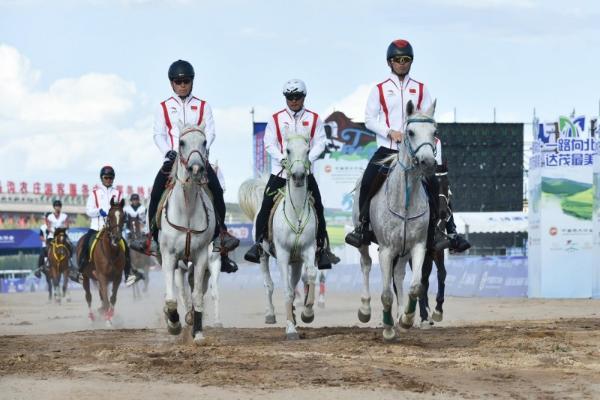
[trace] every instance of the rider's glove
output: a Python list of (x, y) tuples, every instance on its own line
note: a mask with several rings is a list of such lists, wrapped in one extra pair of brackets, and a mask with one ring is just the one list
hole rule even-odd
[(173, 150), (169, 150), (165, 155), (165, 159), (166, 158), (171, 162), (173, 162), (175, 159), (177, 155), (177, 152)]
[(102, 217), (107, 217), (107, 215), (106, 210), (105, 212), (102, 208), (101, 210), (100, 208), (99, 213)]

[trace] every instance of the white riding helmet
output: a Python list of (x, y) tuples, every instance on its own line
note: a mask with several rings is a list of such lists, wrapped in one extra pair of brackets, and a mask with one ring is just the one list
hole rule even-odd
[(302, 80), (298, 79), (289, 79), (285, 84), (283, 88), (283, 95), (295, 94), (300, 93), (306, 96), (307, 92), (305, 83)]

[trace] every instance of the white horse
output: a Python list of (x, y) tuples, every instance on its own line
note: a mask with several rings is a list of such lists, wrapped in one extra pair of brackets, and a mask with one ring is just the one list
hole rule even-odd
[[(315, 262), (317, 217), (309, 199), (307, 179), (311, 167), (308, 158), (310, 148), (308, 134), (286, 133), (286, 161), (284, 166), (288, 178), (283, 194), (283, 198), (276, 207), (273, 218), (273, 241), (278, 264), (280, 268), (285, 291), (286, 323), (286, 337), (291, 340), (300, 338), (297, 332), (294, 305), (295, 289), (300, 279), (304, 265), (306, 270), (309, 289), (304, 301), (304, 309), (300, 316), (306, 324), (314, 320), (314, 305), (317, 270)], [(262, 201), (265, 185), (260, 179), (250, 179), (241, 184), (238, 195), (240, 206), (249, 218), (254, 219)], [(267, 305), (265, 323), (274, 324), (276, 320), (272, 301), (273, 283), (269, 269), (269, 243), (265, 239), (262, 244), (261, 266), (266, 292)]]
[[(371, 226), (379, 244), (379, 260), (382, 273), (383, 288), (381, 298), (383, 309), (384, 339), (389, 340), (395, 337), (394, 324), (391, 312), (393, 302), (392, 283), (392, 274), (394, 279), (398, 304), (398, 323), (404, 328), (410, 328), (413, 324), (417, 299), (423, 295), (422, 274), (422, 266), (425, 256), (429, 214), (428, 200), (422, 184), (422, 178), (433, 173), (435, 166), (435, 150), (434, 137), (436, 130), (436, 124), (433, 116), (435, 109), (435, 102), (424, 112), (415, 112), (413, 102), (409, 101), (406, 112), (407, 117), (404, 128), (404, 138), (398, 149), (398, 154), (389, 156), (382, 164), (390, 163), (390, 171), (383, 188), (373, 196), (370, 208), (370, 216)], [(371, 315), (369, 277), (372, 262), (368, 250), (368, 245), (364, 245), (359, 249), (361, 256), (361, 266), (363, 274), (363, 292), (361, 296), (362, 304), (358, 311), (358, 317), (361, 322), (368, 322)], [(410, 257), (412, 261), (413, 271), (408, 300), (401, 316), (403, 293), (402, 283), (404, 279), (406, 263)], [(356, 227), (359, 217), (359, 186), (357, 186), (354, 197), (353, 220)]]
[[(202, 331), (202, 314), (204, 310), (204, 295), (207, 289), (209, 274), (208, 270), (209, 248), (215, 229), (216, 220), (212, 202), (208, 194), (206, 185), (207, 179), (206, 175), (208, 160), (204, 130), (204, 122), (200, 126), (192, 125), (180, 126), (180, 132), (178, 154), (171, 173), (172, 187), (168, 187), (169, 192), (161, 217), (161, 226), (159, 238), (162, 260), (162, 268), (165, 278), (165, 306), (164, 311), (169, 333), (178, 335), (182, 329), (177, 308), (175, 290), (176, 284), (180, 299), (186, 310), (186, 321), (193, 325), (192, 334), (196, 343), (201, 342), (204, 338)], [(184, 272), (178, 265), (180, 260), (186, 265), (190, 261), (194, 266), (192, 298), (192, 308), (190, 309), (185, 299)]]

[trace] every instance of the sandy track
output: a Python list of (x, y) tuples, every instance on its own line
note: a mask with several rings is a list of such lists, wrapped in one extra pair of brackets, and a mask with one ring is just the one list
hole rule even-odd
[[(262, 322), (263, 298), (261, 289), (233, 290), (222, 292), (222, 312), (225, 329), (206, 328), (207, 343), (199, 347), (190, 343), (189, 331), (176, 338), (167, 334), (161, 319), (162, 295), (157, 291), (140, 301), (133, 301), (130, 290), (122, 291), (118, 304), (118, 326), (129, 329), (91, 329), (84, 317), (86, 313), (82, 292), (73, 291), (73, 302), (61, 305), (47, 304), (43, 293), (0, 295), (0, 399), (44, 398), (65, 400), (106, 394), (109, 387), (113, 399), (152, 399), (175, 395), (217, 399), (289, 398), (326, 400), (344, 398), (350, 400), (405, 398), (600, 398), (600, 300), (471, 299), (451, 298), (447, 299), (445, 321), (433, 329), (403, 331), (395, 342), (384, 343), (378, 326), (381, 319), (380, 303), (374, 295), (372, 320), (367, 326), (356, 327), (357, 293), (328, 293), (326, 309), (317, 309), (314, 328), (300, 327), (301, 341), (293, 342), (284, 341), (283, 316), (278, 312), (278, 325), (267, 328)], [(282, 311), (281, 294), (276, 292), (276, 311)]]

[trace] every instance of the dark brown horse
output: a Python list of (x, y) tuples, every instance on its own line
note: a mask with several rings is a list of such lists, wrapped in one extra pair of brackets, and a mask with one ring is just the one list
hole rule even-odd
[[(444, 250), (440, 250), (435, 252), (433, 256), (428, 253), (423, 263), (422, 276), (422, 284), (424, 285), (425, 295), (421, 296), (419, 300), (419, 310), (422, 321), (429, 321), (429, 308), (427, 291), (429, 287), (429, 279), (433, 266), (434, 261), (437, 269), (438, 288), (435, 308), (431, 315), (433, 321), (440, 322), (443, 318), (443, 307), (445, 291), (445, 281), (447, 273), (444, 261)], [(437, 167), (435, 174), (439, 184), (439, 195), (438, 206), (439, 218), (436, 229), (437, 235), (445, 236), (446, 227), (446, 223), (451, 214), (450, 205), (451, 194), (449, 188), (448, 171), (446, 165), (442, 165)]]
[[(63, 297), (69, 302), (71, 298), (67, 296), (68, 283), (69, 261), (71, 254), (70, 246), (66, 232), (66, 228), (57, 228), (54, 233), (54, 237), (51, 241), (48, 248), (48, 257), (49, 269), (48, 273), (49, 281), (49, 285), (52, 285), (54, 292), (54, 298), (57, 303), (60, 304)], [(63, 280), (62, 295), (60, 291), (59, 286), (61, 279), (61, 275)]]
[[(111, 326), (119, 286), (121, 282), (126, 261), (125, 245), (122, 236), (122, 230), (124, 225), (125, 217), (123, 210), (124, 200), (116, 203), (111, 199), (108, 214), (105, 221), (105, 225), (99, 233), (97, 239), (92, 239), (92, 245), (90, 249), (90, 261), (83, 271), (84, 278), (83, 285), (88, 306), (90, 319), (95, 320), (91, 305), (90, 279), (97, 281), (102, 305), (100, 309), (108, 326)], [(112, 294), (109, 302), (108, 293), (108, 286), (112, 282)], [(77, 254), (80, 254), (84, 241), (79, 241)]]

